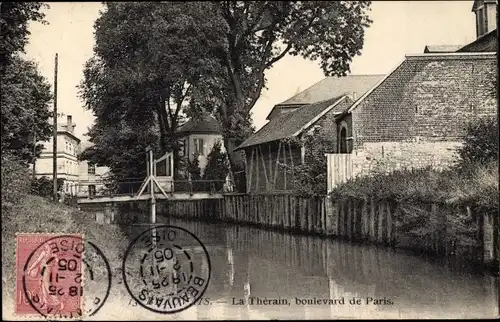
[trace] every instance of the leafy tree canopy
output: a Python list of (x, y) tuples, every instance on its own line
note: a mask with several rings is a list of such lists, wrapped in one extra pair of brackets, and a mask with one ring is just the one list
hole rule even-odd
[(48, 8), (48, 5), (44, 4), (41, 2), (2, 2), (0, 5), (0, 29), (1, 33), (0, 58), (3, 70), (4, 65), (9, 63), (15, 53), (24, 52), (24, 48), (28, 41), (28, 37), (30, 33), (28, 29), (29, 22), (36, 21), (43, 23), (47, 23), (42, 19), (45, 17), (44, 13), (39, 10), (43, 7)]
[(207, 59), (206, 41), (204, 37), (211, 26), (211, 21), (204, 15), (202, 3), (193, 3), (171, 2), (161, 5), (149, 2), (142, 3), (107, 3), (105, 12), (97, 20), (95, 24), (96, 44), (94, 48), (94, 57), (87, 62), (84, 72), (84, 79), (81, 84), (81, 95), (89, 109), (93, 111), (98, 121), (89, 132), (90, 141), (96, 144), (93, 148), (81, 156), (97, 163), (110, 166), (113, 172), (135, 177), (144, 171), (129, 171), (119, 167), (138, 162), (143, 167), (144, 147), (148, 145), (156, 146), (156, 156), (167, 151), (174, 151), (175, 162), (179, 162), (178, 152), (180, 148), (177, 130), (183, 118), (183, 114), (194, 114), (186, 110), (194, 88), (202, 77), (212, 69), (211, 61)]
[[(239, 153), (233, 153), (234, 148), (253, 132), (250, 113), (266, 85), (265, 72), (286, 55), (299, 55), (307, 59), (317, 60), (326, 75), (345, 75), (354, 56), (359, 55), (363, 45), (365, 28), (371, 24), (368, 13), (370, 1), (245, 1), (218, 1), (214, 2), (167, 2), (160, 5), (151, 3), (109, 3), (95, 25), (96, 42), (94, 58), (87, 64), (82, 89), (82, 96), (99, 120), (97, 132), (104, 133), (110, 124), (122, 120), (133, 126), (149, 122), (159, 129), (160, 146), (175, 149), (175, 135), (177, 111), (187, 106), (186, 114), (195, 115), (200, 111), (207, 111), (216, 116), (223, 128), (224, 142), (233, 174), (243, 168)], [(114, 147), (97, 145), (96, 149), (103, 151)]]
[(36, 64), (14, 56), (10, 63), (7, 67), (0, 86), (2, 95), (0, 96), (2, 116), (2, 128), (1, 143), (2, 151), (8, 151), (27, 163), (33, 161), (33, 152), (37, 158), (41, 152), (42, 146), (38, 144), (34, 150), (34, 138), (38, 141), (45, 141), (50, 138), (52, 127), (49, 122), (49, 118), (53, 115), (49, 109), (52, 98), (50, 90), (50, 86), (44, 77), (39, 74)]
[(39, 156), (41, 149), (41, 145), (35, 145), (35, 140), (44, 141), (49, 139), (51, 131), (49, 120), (51, 116), (49, 105), (52, 98), (50, 91), (50, 86), (45, 78), (41, 76), (35, 63), (21, 58), (19, 54), (24, 52), (24, 48), (28, 41), (29, 32), (28, 27), (29, 23), (33, 21), (45, 23), (43, 13), (39, 10), (45, 6), (40, 2), (1, 2), (0, 7), (0, 22), (1, 40), (0, 49), (1, 81), (0, 85), (1, 93), (0, 98), (2, 117), (2, 133), (1, 140), (2, 154), (9, 153), (25, 164), (33, 161), (34, 156)]

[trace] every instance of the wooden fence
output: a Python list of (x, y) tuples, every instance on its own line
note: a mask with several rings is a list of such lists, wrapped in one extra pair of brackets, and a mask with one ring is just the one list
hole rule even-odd
[[(329, 197), (323, 198), (318, 197), (310, 198), (287, 194), (268, 194), (256, 195), (235, 194), (224, 196), (224, 210), (219, 219), (226, 221), (246, 222), (271, 227), (308, 233), (340, 237), (351, 241), (366, 242), (418, 250), (426, 253), (447, 256), (452, 254), (467, 257), (472, 260), (481, 260), (487, 262), (498, 260), (498, 252), (494, 248), (492, 215), (480, 213), (472, 214), (472, 209), (436, 204), (409, 204), (390, 201), (349, 199), (343, 201), (333, 200)], [(458, 213), (466, 214), (470, 221), (465, 227), (459, 228), (453, 223)]]
[[(493, 263), (498, 260), (498, 249), (495, 249), (494, 224), (495, 216), (465, 207), (456, 207), (448, 205), (434, 204), (399, 203), (391, 201), (349, 199), (341, 201), (326, 197), (305, 197), (287, 193), (245, 194), (224, 194), (222, 200), (160, 201), (157, 206), (158, 214), (182, 218), (194, 218), (251, 224), (284, 230), (338, 237), (357, 242), (367, 242), (422, 251), (426, 253), (444, 256), (453, 255)], [(462, 218), (469, 218), (469, 223), (458, 230), (456, 224), (457, 213)], [(468, 245), (460, 242), (467, 239), (471, 242)], [(420, 223), (424, 223), (423, 227), (416, 227)]]
[(275, 228), (279, 228), (287, 230), (297, 230), (314, 233), (326, 233), (328, 225), (324, 198), (317, 197), (313, 198), (302, 197), (291, 194), (281, 193), (274, 194), (233, 194), (224, 196), (224, 210), (219, 219), (230, 221), (252, 223)]
[(353, 177), (354, 174), (353, 169), (353, 164), (351, 154), (326, 154), (327, 158), (327, 193), (331, 192), (333, 188)]

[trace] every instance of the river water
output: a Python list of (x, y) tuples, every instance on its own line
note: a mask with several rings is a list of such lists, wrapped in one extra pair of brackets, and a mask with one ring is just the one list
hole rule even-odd
[[(278, 319), (390, 318), (490, 318), (498, 316), (498, 278), (462, 267), (458, 269), (431, 259), (383, 247), (359, 245), (337, 240), (316, 237), (295, 235), (223, 223), (211, 223), (158, 217), (158, 224), (174, 225), (185, 229), (196, 235), (207, 248), (211, 263), (211, 278), (204, 296), (205, 300), (177, 314), (167, 316), (149, 311), (123, 298), (120, 304), (112, 304), (115, 317), (122, 319)], [(133, 225), (120, 226), (131, 240), (149, 227), (147, 225)], [(281, 306), (266, 300), (277, 299)], [(116, 305), (122, 306), (116, 311)]]

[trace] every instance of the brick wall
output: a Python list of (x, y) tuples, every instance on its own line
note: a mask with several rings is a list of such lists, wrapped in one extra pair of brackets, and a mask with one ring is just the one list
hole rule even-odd
[(410, 56), (381, 84), (352, 111), (352, 122), (354, 139), (353, 164), (357, 167), (354, 172), (364, 172), (378, 164), (385, 163), (387, 168), (418, 168), (430, 165), (438, 167), (447, 167), (454, 161), (456, 148), (463, 141), (468, 123), (488, 115), (495, 115), (497, 110), (495, 80), (496, 74), (496, 57), (492, 55), (436, 56)]
[(429, 165), (438, 170), (445, 169), (452, 165), (457, 159), (456, 149), (461, 146), (461, 142), (453, 141), (443, 141), (439, 142), (382, 142), (366, 143), (360, 148), (354, 151), (351, 156), (354, 175), (396, 170), (424, 168)]
[(361, 147), (364, 143), (369, 142), (413, 141), (418, 139), (425, 141), (455, 141), (463, 137), (468, 123), (486, 115), (496, 115), (496, 89), (495, 85), (496, 71), (496, 56), (489, 56), (439, 56), (435, 60), (424, 56), (410, 57), (354, 109), (352, 113), (354, 132), (355, 148)]
[[(332, 153), (337, 152), (338, 144), (338, 138), (340, 127), (340, 121), (335, 118), (336, 114), (334, 113), (337, 111), (342, 111), (348, 108), (353, 102), (348, 99), (343, 99), (335, 108), (324, 115), (308, 129), (304, 132), (309, 134), (313, 133), (316, 128), (318, 129), (318, 136), (323, 139), (328, 140), (332, 144), (333, 148)], [(313, 149), (319, 147), (316, 145), (311, 146), (305, 148), (307, 149)], [(353, 135), (350, 131), (351, 127), (349, 124), (348, 129), (348, 136)], [(350, 115), (347, 119), (349, 123), (351, 119)]]

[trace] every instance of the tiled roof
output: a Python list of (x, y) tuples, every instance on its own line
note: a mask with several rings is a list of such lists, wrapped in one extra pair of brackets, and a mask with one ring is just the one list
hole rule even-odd
[(217, 120), (213, 117), (209, 115), (205, 115), (198, 119), (191, 119), (181, 126), (178, 130), (179, 133), (207, 133), (220, 134), (221, 130), (220, 126)]
[(355, 91), (359, 97), (362, 95), (379, 81), (384, 75), (349, 75), (342, 77), (328, 77), (283, 102), (277, 105), (302, 104), (310, 104), (322, 101), (343, 95), (344, 94), (351, 94)]
[(303, 91), (297, 94), (283, 102), (274, 106), (268, 115), (267, 120), (275, 109), (284, 106), (289, 106), (311, 104), (326, 100), (346, 94), (352, 95), (354, 91), (358, 97), (361, 97), (364, 93), (374, 86), (385, 75), (349, 75), (342, 77), (327, 77)]
[(457, 52), (496, 52), (498, 48), (498, 44), (497, 29), (494, 29), (488, 33), (478, 38), (474, 41), (464, 46), (457, 50)]
[(455, 52), (459, 49), (463, 47), (465, 45), (426, 45), (424, 49), (424, 53), (450, 53)]
[[(259, 130), (237, 147), (237, 150), (251, 146), (282, 139), (291, 137), (299, 131), (316, 117), (327, 109), (341, 101), (346, 96), (342, 95), (342, 96), (333, 98), (301, 107), (296, 110), (278, 116), (270, 121)], [(341, 113), (342, 111), (336, 111), (334, 106), (333, 108), (334, 113)]]
[[(400, 64), (377, 85), (354, 103), (346, 112), (350, 112), (367, 100), (371, 104), (387, 110), (394, 110), (396, 106), (403, 104), (403, 100), (417, 87), (420, 96), (433, 95), (443, 95), (440, 93), (463, 93), (463, 96), (471, 95), (470, 88), (477, 77), (485, 78), (483, 73), (496, 73), (496, 55), (492, 53), (444, 53), (436, 54), (407, 55), (404, 61)], [(462, 102), (445, 99), (442, 104), (448, 104), (452, 110)], [(415, 103), (419, 102), (407, 102), (404, 104)]]

